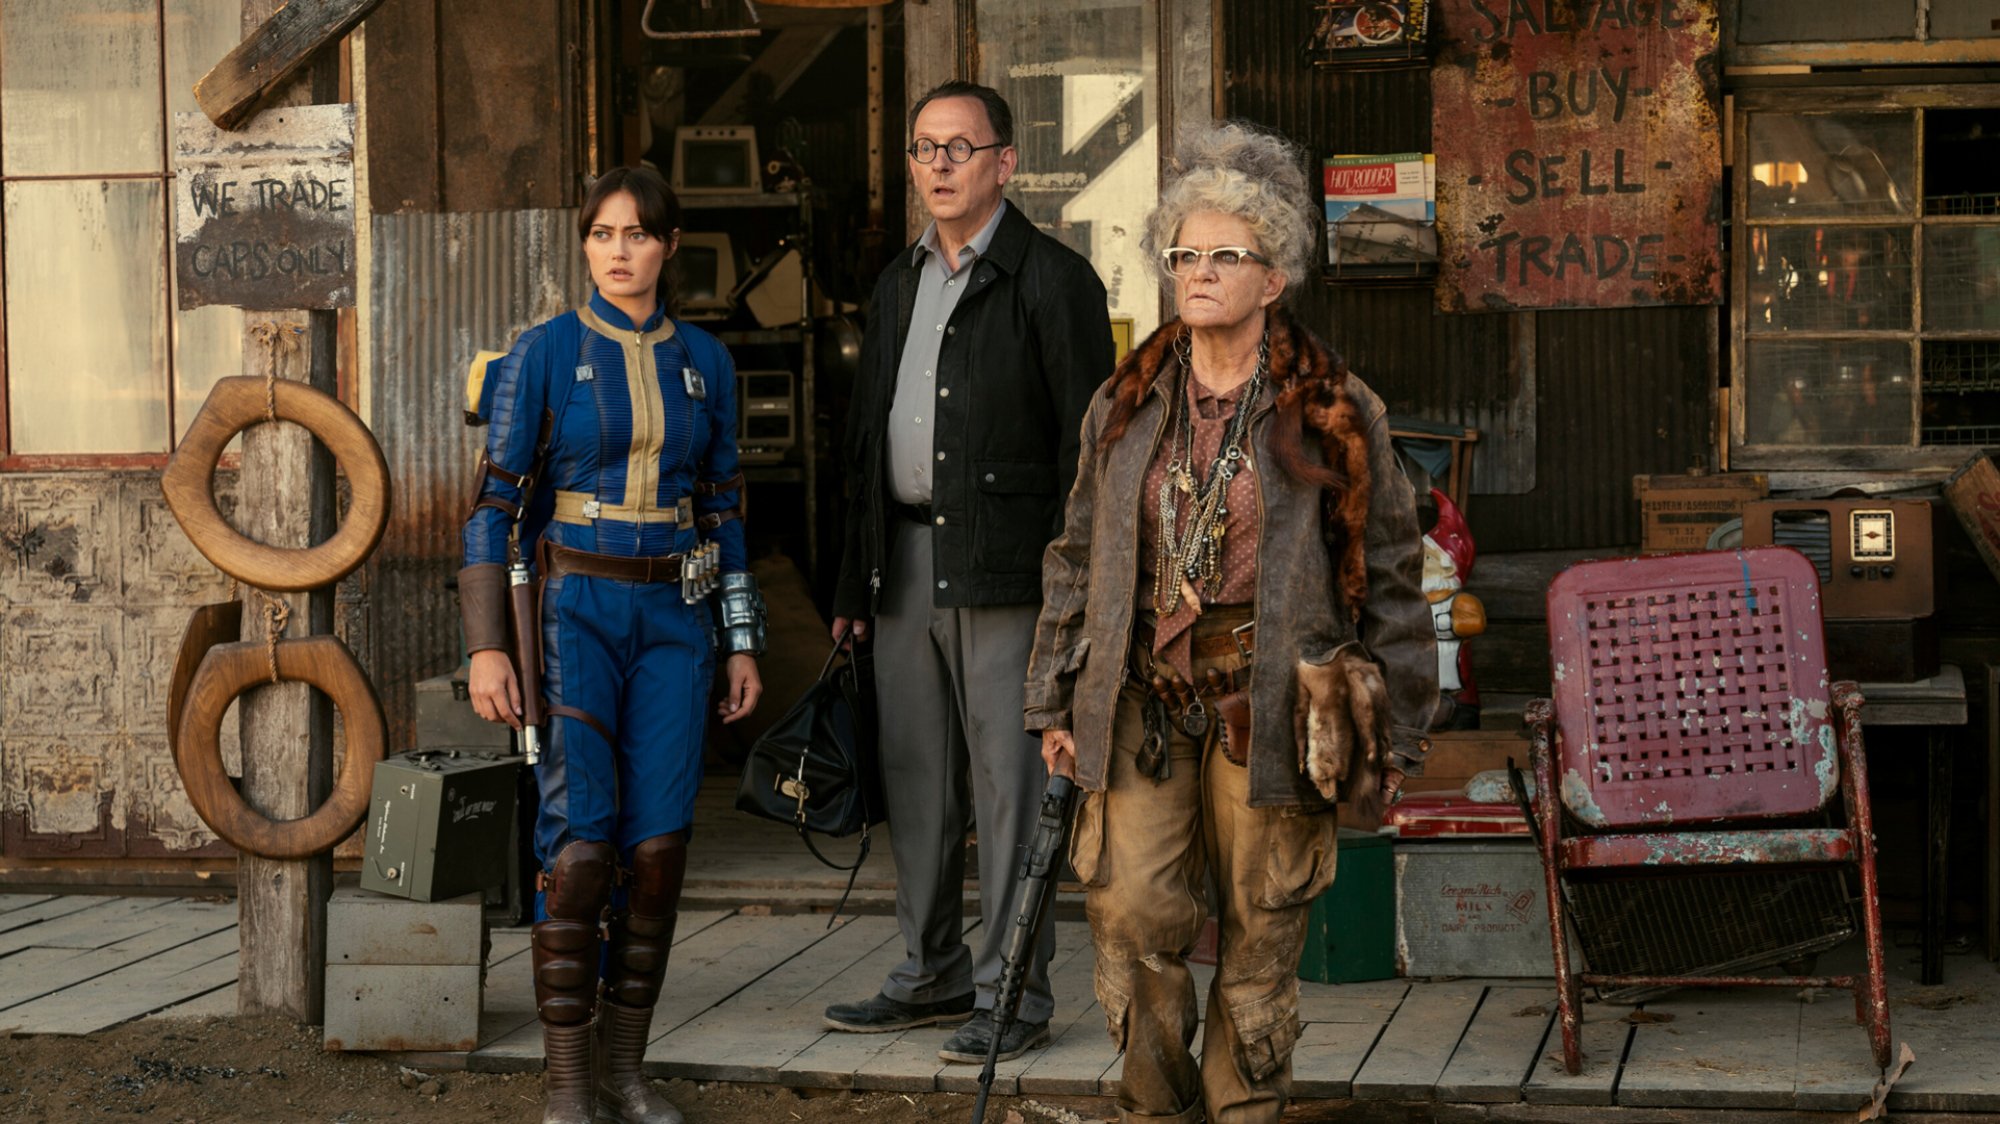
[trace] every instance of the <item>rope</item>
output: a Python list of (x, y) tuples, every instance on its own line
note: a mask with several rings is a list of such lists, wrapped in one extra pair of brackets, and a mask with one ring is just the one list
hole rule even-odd
[(274, 596), (261, 590), (255, 591), (263, 602), (266, 621), (266, 652), (271, 681), (275, 684), (281, 682), (277, 659), (277, 645), (284, 633), (289, 621), (292, 606), (282, 597)]
[(300, 349), (305, 331), (304, 326), (291, 326), (289, 333), (278, 322), (266, 320), (255, 323), (248, 328), (248, 334), (266, 348), (265, 390), (266, 394), (266, 422), (277, 422), (275, 395), (275, 389), (278, 378), (280, 351), (295, 355)]

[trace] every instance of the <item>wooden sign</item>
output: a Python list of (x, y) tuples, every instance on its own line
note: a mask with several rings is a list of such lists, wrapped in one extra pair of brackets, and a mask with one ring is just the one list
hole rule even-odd
[(1433, 144), (1437, 157), (1440, 309), (1455, 312), (1720, 303), (1722, 274), (1719, 232), (1722, 208), (1716, 0), (1438, 0), (1441, 48), (1433, 75)]
[(181, 309), (228, 304), (251, 310), (331, 309), (354, 306), (357, 272), (353, 162), (355, 118), (352, 104), (283, 107), (264, 112), (239, 131), (223, 131), (198, 112), (176, 115), (176, 271)]

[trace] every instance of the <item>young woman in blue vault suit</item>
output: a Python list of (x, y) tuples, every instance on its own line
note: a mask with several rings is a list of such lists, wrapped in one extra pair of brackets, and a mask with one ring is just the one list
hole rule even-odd
[[(466, 566), (460, 577), (473, 707), (483, 717), (521, 728), (521, 687), (508, 654), (506, 613), (510, 533), (540, 574), (543, 684), (551, 718), (537, 773), (542, 802), (535, 832), (547, 917), (533, 926), (532, 967), (547, 1056), (545, 1124), (675, 1122), (683, 1118), (641, 1077), (640, 1064), (672, 941), (718, 647), (726, 683), (717, 710), (725, 724), (749, 715), (762, 692), (755, 659), (764, 649), (763, 605), (747, 566), (740, 502), (733, 362), (722, 345), (703, 330), (674, 319), (663, 268), (677, 248), (681, 205), (656, 172), (621, 167), (596, 180), (580, 211), (579, 232), (597, 292), (585, 307), (530, 328), (490, 371), (490, 428), (473, 510), (463, 531)], [(599, 924), (621, 879), (627, 893), (602, 938)]]

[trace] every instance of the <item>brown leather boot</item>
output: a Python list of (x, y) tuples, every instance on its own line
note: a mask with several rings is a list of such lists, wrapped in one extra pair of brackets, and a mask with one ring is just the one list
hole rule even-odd
[(609, 898), (617, 857), (609, 843), (573, 842), (562, 850), (544, 878), (545, 906), (549, 919), (533, 925), (531, 951), (538, 1011), (543, 1030), (547, 1065), (545, 1076), (546, 1103), (542, 1124), (592, 1124), (596, 1107), (593, 1100), (592, 1015), (597, 1001), (600, 939), (598, 923)]
[(654, 1011), (668, 961), (686, 863), (686, 831), (645, 839), (634, 848), (626, 908), (610, 920), (610, 954), (604, 997), (598, 1009), (597, 1124), (682, 1124), (682, 1114), (644, 1078), (641, 1068)]

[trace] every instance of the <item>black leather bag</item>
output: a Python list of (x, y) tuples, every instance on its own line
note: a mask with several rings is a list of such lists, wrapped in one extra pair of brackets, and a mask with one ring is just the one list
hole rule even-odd
[[(871, 657), (857, 647), (841, 661), (843, 637), (839, 639), (817, 679), (791, 708), (751, 746), (744, 767), (735, 806), (741, 811), (792, 826), (816, 858), (831, 868), (851, 872), (848, 891), (871, 846), (871, 826), (886, 819), (877, 756)], [(860, 832), (859, 855), (852, 864), (839, 864), (823, 856), (811, 837), (812, 832), (842, 838)]]

